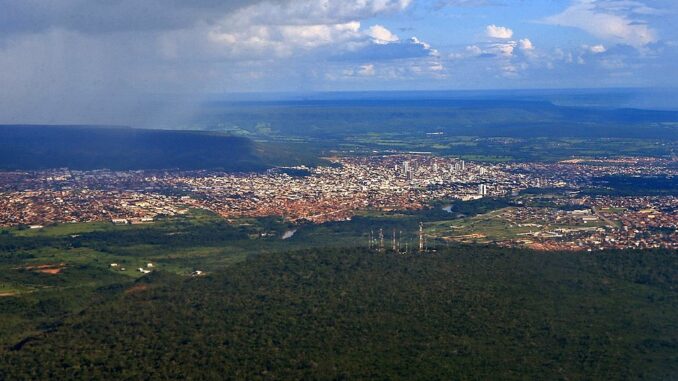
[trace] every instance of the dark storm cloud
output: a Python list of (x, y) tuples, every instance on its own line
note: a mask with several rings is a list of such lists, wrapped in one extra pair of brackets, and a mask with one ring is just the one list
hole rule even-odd
[(172, 58), (172, 33), (185, 31), (197, 45), (205, 37), (196, 29), (214, 24), (240, 9), (261, 2), (259, 0), (0, 0), (0, 89), (0, 123), (93, 123), (116, 124), (157, 124), (169, 119), (178, 120), (185, 114), (190, 113), (190, 107), (156, 107), (157, 94), (196, 94), (213, 79), (210, 65), (186, 65), (178, 58)]
[(260, 0), (194, 0), (188, 1), (176, 0), (0, 0), (0, 35), (9, 35), (19, 33), (37, 33), (53, 28), (58, 28), (93, 34), (126, 31), (148, 31), (186, 28), (201, 22), (209, 23), (241, 7), (260, 2)]

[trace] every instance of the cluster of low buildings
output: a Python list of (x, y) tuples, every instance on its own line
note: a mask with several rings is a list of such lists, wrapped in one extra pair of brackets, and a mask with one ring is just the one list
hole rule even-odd
[(474, 164), (459, 166), (459, 160), (421, 156), (378, 156), (366, 157), (336, 158), (332, 160), (338, 165), (308, 169), (309, 176), (295, 177), (279, 171), (274, 171), (264, 174), (234, 175), (216, 174), (205, 176), (187, 176), (175, 179), (193, 196), (192, 206), (209, 209), (225, 217), (255, 217), (275, 215), (283, 216), (290, 221), (307, 221), (318, 223), (347, 219), (360, 209), (401, 210), (419, 209), (434, 199), (455, 198), (469, 199), (481, 197), (478, 192), (479, 183), (487, 183), (488, 192), (484, 195), (501, 195), (506, 193), (511, 184), (510, 176), (497, 168), (487, 168)]
[(109, 191), (85, 189), (37, 189), (24, 191), (6, 192), (0, 192), (0, 226), (15, 226), (19, 225), (40, 226), (52, 223), (66, 223), (104, 221), (110, 221), (116, 224), (135, 224), (152, 222), (157, 215), (166, 215), (170, 216), (186, 213), (187, 209), (177, 203), (176, 199), (158, 194), (134, 191)]
[(485, 197), (514, 197), (529, 188), (561, 188), (572, 193), (567, 203), (583, 205), (591, 213), (579, 216), (547, 208), (513, 208), (507, 223), (541, 223), (545, 225), (567, 225), (575, 218), (597, 227), (574, 231), (533, 232), (532, 243), (548, 246), (553, 242), (560, 242), (560, 247), (591, 247), (589, 240), (601, 241), (600, 247), (654, 247), (667, 240), (675, 247), (676, 198), (670, 195), (656, 198), (592, 197), (579, 195), (575, 190), (590, 186), (596, 177), (615, 175), (655, 175), (676, 176), (676, 163), (670, 159), (648, 158), (625, 158), (565, 161), (557, 163), (481, 163), (424, 154), (396, 154), (329, 158), (335, 165), (312, 168), (295, 168), (297, 174), (279, 168), (263, 173), (229, 173), (210, 171), (75, 171), (64, 169), (29, 172), (0, 172), (0, 226), (32, 225), (41, 226), (53, 223), (108, 221), (118, 224), (153, 222), (158, 216), (184, 214), (191, 208), (209, 210), (226, 218), (280, 216), (290, 221), (319, 223), (349, 219), (361, 210), (410, 210), (423, 208), (435, 200), (470, 200)]
[(469, 231), (444, 238), (465, 242), (490, 239), (501, 246), (522, 246), (542, 250), (565, 250), (586, 251), (635, 248), (639, 249), (658, 248), (667, 248), (678, 249), (678, 214), (678, 198), (670, 196), (633, 198), (629, 197), (587, 197), (583, 204), (579, 199), (575, 208), (562, 209), (555, 207), (510, 207), (486, 217), (503, 224), (507, 229), (502, 233), (489, 237), (481, 231)]

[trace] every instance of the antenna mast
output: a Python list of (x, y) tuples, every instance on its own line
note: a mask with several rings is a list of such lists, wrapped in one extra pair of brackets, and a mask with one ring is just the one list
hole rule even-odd
[(384, 239), (383, 228), (380, 228), (379, 233), (379, 250), (380, 252), (384, 252)]

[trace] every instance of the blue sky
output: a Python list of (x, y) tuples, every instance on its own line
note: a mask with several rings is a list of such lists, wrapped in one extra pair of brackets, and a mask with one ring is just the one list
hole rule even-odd
[(0, 0), (0, 106), (0, 121), (74, 120), (75, 114), (117, 114), (118, 110), (101, 106), (103, 102), (133, 105), (136, 101), (169, 94), (198, 99), (216, 94), (238, 92), (383, 90), (641, 87), (677, 87), (678, 50), (678, 1), (668, 0), (230, 0), (120, 0), (113, 2), (101, 0)]

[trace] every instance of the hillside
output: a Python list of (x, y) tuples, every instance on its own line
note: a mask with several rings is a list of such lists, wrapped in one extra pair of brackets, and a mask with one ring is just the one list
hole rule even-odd
[(547, 101), (446, 99), (360, 99), (342, 100), (315, 100), (264, 102), (215, 102), (205, 105), (194, 122), (209, 130), (221, 130), (227, 127), (237, 130), (244, 130), (248, 133), (337, 139), (358, 134), (373, 133), (380, 134), (401, 133), (421, 134), (441, 131), (450, 136), (501, 137), (522, 138), (604, 138), (677, 140), (678, 112), (630, 109), (613, 109), (590, 107), (567, 107), (555, 105)]
[(440, 155), (458, 156), (468, 160), (497, 161), (557, 161), (577, 157), (640, 156), (667, 157), (678, 149), (678, 112), (649, 110), (595, 107), (586, 105), (566, 107), (542, 100), (480, 99), (336, 99), (244, 102), (214, 102), (204, 105), (196, 114), (190, 126), (212, 131), (218, 131), (270, 141), (307, 142), (326, 153), (335, 150), (363, 153), (398, 151), (425, 151)]
[(0, 352), (0, 374), (6, 379), (482, 379), (669, 379), (678, 374), (678, 335), (675, 324), (678, 317), (677, 257), (671, 252), (577, 254), (569, 253), (548, 254), (484, 247), (464, 247), (424, 256), (390, 256), (356, 250), (311, 250), (293, 253), (263, 254), (207, 277), (187, 278), (155, 272), (122, 289), (108, 287), (100, 292), (113, 295), (108, 301), (93, 303), (81, 313), (47, 328), (45, 333), (22, 341)]
[(66, 167), (79, 170), (103, 169), (124, 170), (153, 169), (218, 169), (230, 171), (258, 171), (280, 164), (294, 164), (313, 159), (294, 152), (292, 148), (284, 148), (271, 144), (263, 145), (246, 138), (213, 133), (185, 131), (149, 130), (115, 127), (13, 125), (0, 125), (0, 169), (12, 169), (28, 170)]

